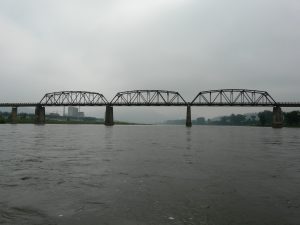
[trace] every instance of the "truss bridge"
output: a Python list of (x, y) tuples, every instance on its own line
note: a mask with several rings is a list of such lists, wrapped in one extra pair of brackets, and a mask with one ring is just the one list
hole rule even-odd
[(135, 91), (130, 91), (118, 92), (115, 96), (110, 103), (110, 105), (123, 106), (180, 106), (184, 105), (183, 106), (187, 105), (187, 103), (179, 93), (174, 91), (158, 90), (133, 90)]
[(81, 91), (65, 91), (46, 93), (39, 102), (32, 102), (0, 103), (0, 107), (12, 107), (11, 117), (12, 123), (17, 123), (17, 107), (35, 107), (35, 113), (36, 123), (45, 123), (45, 107), (56, 106), (106, 106), (105, 121), (105, 125), (110, 126), (114, 124), (113, 113), (113, 106), (183, 106), (187, 107), (186, 122), (186, 126), (192, 126), (191, 119), (191, 107), (204, 106), (229, 106), (252, 107), (273, 107), (273, 127), (282, 127), (283, 123), (283, 114), (280, 107), (300, 107), (300, 102), (278, 102), (266, 91), (243, 89), (220, 89), (216, 90), (200, 91), (190, 102), (186, 101), (179, 92), (166, 90), (135, 90), (118, 92), (111, 101), (108, 101), (103, 94), (97, 92)]
[(205, 91), (199, 92), (195, 98), (191, 101), (190, 105), (199, 106), (273, 106), (278, 104), (276, 102), (268, 92), (264, 91), (253, 90), (241, 89), (222, 89), (220, 90), (215, 90)]
[(78, 91), (64, 91), (60, 92), (46, 93), (39, 103), (40, 105), (47, 106), (100, 106), (107, 105), (108, 103), (107, 99), (101, 94), (96, 92)]

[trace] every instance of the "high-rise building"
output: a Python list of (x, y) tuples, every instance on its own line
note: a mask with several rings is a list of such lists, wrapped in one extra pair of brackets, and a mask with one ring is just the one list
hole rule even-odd
[(78, 112), (78, 116), (79, 118), (83, 118), (84, 116), (84, 112)]
[(79, 108), (71, 106), (69, 106), (68, 109), (68, 117), (70, 117), (83, 118), (84, 116), (84, 112), (79, 112)]
[(68, 109), (68, 116), (71, 117), (77, 117), (78, 115), (78, 110), (79, 112), (78, 108), (71, 106), (69, 106)]

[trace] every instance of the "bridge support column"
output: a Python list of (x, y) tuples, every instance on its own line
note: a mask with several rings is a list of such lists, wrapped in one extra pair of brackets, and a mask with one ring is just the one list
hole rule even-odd
[(279, 106), (275, 106), (274, 108), (273, 106), (273, 118), (272, 127), (275, 128), (282, 128), (283, 126), (283, 114), (281, 108)]
[(15, 107), (12, 107), (11, 116), (11, 123), (16, 124), (17, 122), (17, 107), (13, 106)]
[(107, 104), (106, 108), (105, 117), (105, 125), (108, 126), (112, 126), (114, 125), (113, 112), (113, 108), (112, 106), (108, 106)]
[(191, 127), (192, 126), (191, 115), (191, 107), (189, 104), (187, 107), (186, 121), (186, 125), (187, 127)]
[(45, 107), (38, 105), (37, 105), (35, 109), (35, 123), (38, 124), (44, 124), (45, 122)]

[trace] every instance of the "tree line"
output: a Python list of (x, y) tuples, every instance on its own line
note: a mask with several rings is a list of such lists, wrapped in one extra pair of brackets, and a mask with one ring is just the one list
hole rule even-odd
[[(61, 115), (55, 113), (51, 113), (44, 116), (47, 118), (45, 118), (47, 123), (102, 123), (105, 121), (101, 118), (89, 117), (76, 118), (78, 117), (59, 116)], [(35, 121), (35, 114), (31, 113), (24, 113), (22, 112), (17, 114), (17, 123), (34, 123)], [(10, 123), (12, 122), (11, 113), (9, 112), (1, 112), (0, 110), (0, 123)]]
[[(273, 118), (273, 112), (268, 110), (264, 110), (266, 111), (260, 112), (256, 115), (252, 115), (232, 114), (228, 116), (223, 116), (218, 120), (214, 120), (208, 119), (207, 121), (204, 117), (200, 117), (191, 122), (195, 125), (236, 125), (241, 126), (245, 125), (249, 126), (253, 125), (254, 126), (271, 126)], [(283, 112), (284, 118), (284, 125), (291, 127), (300, 127), (300, 111), (293, 111), (289, 112)], [(34, 114), (20, 113), (18, 116), (18, 122), (23, 123), (34, 123)], [(11, 123), (11, 113), (7, 112), (0, 112), (0, 123)], [(49, 122), (60, 120), (64, 119), (62, 116), (58, 116), (54, 117), (49, 115), (45, 119)], [(175, 120), (171, 121), (167, 121), (166, 123), (171, 124), (185, 124), (185, 120)], [(95, 122), (96, 118), (90, 117), (83, 118), (84, 121)]]
[[(232, 114), (228, 116), (223, 116), (217, 119), (205, 119), (204, 117), (200, 117), (194, 120), (192, 120), (193, 125), (225, 125), (248, 126), (272, 126), (273, 116), (273, 112), (268, 110), (266, 110), (261, 112), (253, 114)], [(284, 117), (284, 125), (290, 127), (300, 127), (300, 111), (294, 111), (290, 112), (287, 112), (283, 113)], [(182, 120), (171, 120), (164, 122), (167, 124), (185, 124), (185, 119), (180, 119)]]
[[(300, 126), (300, 111), (293, 111), (289, 112), (285, 112), (283, 113), (284, 121), (284, 125), (287, 126), (296, 126), (294, 127)], [(272, 124), (273, 114), (271, 111), (265, 110), (265, 111), (258, 113), (259, 120), (259, 124), (262, 126), (269, 126)]]
[[(257, 115), (258, 119), (253, 114), (250, 118), (245, 115), (240, 114), (234, 115), (236, 114), (232, 114), (229, 116), (224, 116), (218, 121), (207, 121), (208, 124), (223, 125), (249, 125), (266, 126), (270, 126), (272, 125), (273, 117), (273, 112), (268, 110), (264, 110), (266, 111), (259, 112)], [(300, 111), (293, 111), (289, 112), (285, 112), (283, 113), (284, 121), (284, 125), (287, 126), (296, 126), (294, 127), (300, 126)]]

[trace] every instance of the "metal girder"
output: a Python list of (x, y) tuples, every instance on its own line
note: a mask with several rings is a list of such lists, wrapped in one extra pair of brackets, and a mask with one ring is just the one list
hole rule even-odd
[(214, 90), (206, 91), (199, 92), (197, 96), (192, 100), (191, 105), (221, 106), (268, 106), (277, 105), (276, 101), (270, 96), (268, 92), (264, 91), (255, 90), (241, 89), (222, 89), (218, 90)]
[(300, 102), (277, 102), (271, 97), (269, 93), (265, 91), (242, 89), (222, 89), (218, 90), (202, 91), (201, 90), (191, 103), (185, 101), (181, 95), (177, 92), (164, 90), (141, 90), (125, 91), (117, 93), (110, 103), (102, 94), (96, 92), (80, 91), (68, 91), (54, 92), (45, 94), (41, 101), (36, 103), (32, 102), (28, 102), (20, 103), (22, 102), (8, 103), (0, 103), (0, 107), (34, 107), (38, 105), (45, 106), (102, 106), (106, 105), (117, 106), (193, 106), (269, 106), (292, 107), (300, 107)]
[(40, 105), (51, 106), (62, 106), (60, 105), (69, 106), (80, 106), (105, 105), (109, 104), (105, 97), (101, 94), (96, 92), (78, 91), (63, 91), (59, 92), (54, 92), (45, 94), (41, 101), (39, 103)]
[(0, 107), (36, 107), (34, 106), (39, 105), (39, 103), (28, 103), (24, 102), (26, 103), (0, 103)]
[(284, 107), (300, 107), (300, 102), (277, 102), (277, 106)]
[(128, 91), (118, 92), (115, 96), (110, 103), (111, 105), (128, 106), (134, 105), (139, 106), (177, 106), (175, 105), (182, 106), (187, 105), (187, 103), (183, 98), (178, 92), (162, 90), (134, 90), (132, 91)]

